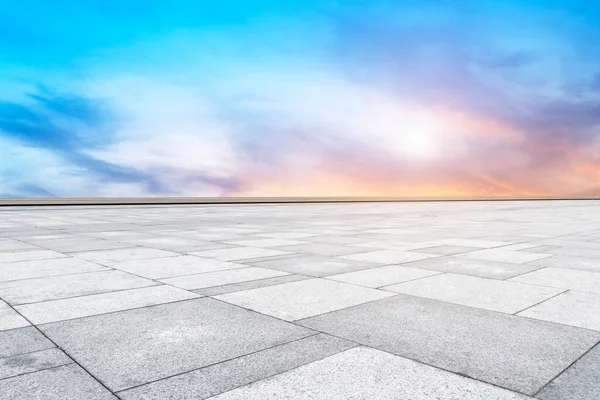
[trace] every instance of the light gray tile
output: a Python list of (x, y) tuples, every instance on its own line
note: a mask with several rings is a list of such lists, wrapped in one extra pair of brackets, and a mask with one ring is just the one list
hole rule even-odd
[(44, 277), (71, 274), (96, 271), (107, 270), (104, 266), (75, 258), (62, 258), (47, 260), (25, 261), (0, 265), (0, 281), (6, 281)]
[(113, 268), (152, 279), (156, 279), (187, 275), (246, 267), (244, 265), (212, 259), (199, 257), (190, 255), (185, 256), (167, 257), (144, 260), (135, 260), (114, 264)]
[(53, 251), (49, 250), (31, 250), (27, 251), (3, 252), (0, 252), (0, 265), (4, 263), (9, 263), (23, 261), (44, 260), (49, 259), (62, 258), (67, 257), (67, 255)]
[(528, 397), (444, 371), (378, 350), (362, 347), (357, 347), (300, 367), (296, 369), (214, 397), (214, 400), (324, 399), (336, 400), (355, 399), (373, 399), (390, 400), (397, 399), (428, 400), (432, 399), (449, 400), (459, 399), (468, 400), (492, 399), (501, 400), (524, 400)]
[(0, 381), (0, 393), (3, 393), (6, 399), (15, 400), (84, 400), (117, 400), (117, 398), (108, 391), (98, 382), (77, 365), (73, 364), (1, 380)]
[(302, 244), (278, 247), (278, 249), (296, 253), (324, 256), (331, 257), (365, 252), (364, 248), (350, 246), (348, 245), (344, 245), (321, 243), (308, 243), (306, 244)]
[(216, 296), (217, 299), (282, 319), (292, 321), (340, 309), (391, 296), (394, 294), (374, 289), (365, 288), (322, 279), (310, 279), (307, 280)]
[(184, 290), (165, 285), (161, 285), (121, 291), (91, 295), (17, 306), (17, 310), (35, 324), (47, 323), (107, 313), (190, 299), (200, 297), (200, 295)]
[(597, 345), (573, 365), (545, 387), (536, 397), (543, 400), (583, 400), (600, 399), (600, 345)]
[(567, 269), (574, 269), (587, 270), (596, 272), (600, 272), (600, 262), (596, 259), (592, 258), (559, 256), (553, 256), (546, 258), (542, 259), (531, 262), (530, 264), (542, 267), (551, 267)]
[(412, 262), (404, 264), (404, 266), (430, 270), (489, 278), (496, 279), (505, 279), (541, 268), (540, 266), (528, 264), (520, 264), (483, 260), (454, 257), (440, 257), (430, 259)]
[(242, 282), (219, 286), (195, 290), (194, 292), (208, 296), (213, 296), (221, 294), (230, 293), (253, 289), (287, 283), (309, 279), (312, 277), (301, 275), (285, 275), (271, 278)]
[(306, 243), (306, 242), (294, 240), (284, 239), (271, 238), (267, 239), (257, 239), (247, 240), (231, 241), (225, 242), (233, 245), (242, 246), (246, 246), (262, 248), (267, 248), (283, 246), (297, 245)]
[(4, 282), (0, 283), (0, 296), (11, 305), (30, 303), (106, 292), (156, 285), (157, 282), (119, 271), (109, 270), (104, 271), (58, 276)]
[(191, 252), (190, 254), (201, 257), (205, 257), (225, 261), (233, 261), (242, 260), (285, 255), (290, 254), (290, 252), (278, 250), (249, 247), (239, 247), (237, 248), (232, 248), (195, 252)]
[(72, 253), (71, 256), (109, 266), (121, 262), (133, 260), (137, 260), (176, 256), (180, 255), (180, 254), (163, 250), (137, 247), (138, 248), (129, 248), (109, 250), (103, 250)]
[(511, 244), (510, 242), (502, 241), (493, 241), (478, 239), (450, 238), (452, 239), (442, 239), (434, 241), (439, 245), (458, 246), (470, 247), (485, 248), (493, 248), (502, 246), (506, 246)]
[(125, 391), (118, 393), (123, 400), (160, 400), (171, 397), (181, 400), (196, 400), (205, 399), (215, 395), (295, 368), (354, 347), (352, 343), (323, 334), (318, 334), (306, 338), (287, 343), (225, 362)]
[(28, 326), (31, 324), (15, 311), (7, 304), (0, 299), (0, 331)]
[(407, 267), (397, 265), (393, 265), (354, 272), (336, 275), (328, 276), (327, 279), (364, 286), (375, 288), (383, 286), (439, 274), (439, 272)]
[(435, 255), (423, 254), (414, 252), (395, 250), (379, 250), (381, 251), (366, 252), (359, 254), (349, 255), (340, 257), (340, 258), (352, 260), (374, 262), (384, 264), (392, 264), (403, 263), (436, 257)]
[(524, 311), (518, 314), (526, 317), (568, 325), (600, 331), (600, 294), (594, 293), (569, 291), (554, 298), (548, 300)]
[(473, 308), (405, 295), (396, 296), (300, 321), (301, 325), (399, 355), (527, 394), (533, 394), (600, 340), (600, 333)]
[(160, 281), (162, 282), (185, 289), (199, 289), (230, 284), (250, 281), (275, 277), (280, 276), (289, 275), (289, 273), (269, 269), (254, 267), (247, 267), (233, 270), (220, 271), (163, 279)]
[(27, 250), (33, 250), (38, 249), (37, 246), (32, 245), (21, 241), (9, 239), (2, 239), (0, 242), (0, 252), (7, 252)]
[(308, 275), (316, 277), (320, 277), (348, 272), (358, 271), (371, 268), (379, 267), (382, 264), (362, 261), (347, 260), (331, 257), (304, 255), (271, 260), (246, 262), (246, 264), (261, 267), (294, 273)]
[(46, 338), (34, 327), (24, 327), (26, 328), (21, 328), (3, 331), (0, 331), (0, 358), (7, 357), (49, 349), (55, 347), (53, 343)]
[(429, 247), (416, 249), (412, 250), (415, 252), (436, 255), (452, 255), (464, 253), (477, 250), (479, 249), (475, 247), (456, 246), (450, 245), (442, 245), (440, 246)]
[(41, 329), (62, 348), (85, 368), (114, 390), (121, 390), (244, 355), (312, 335), (312, 331), (208, 298), (198, 299), (43, 325)]
[(512, 314), (552, 297), (564, 291), (563, 289), (550, 288), (497, 280), (453, 274), (442, 274), (412, 281), (383, 287), (382, 289), (421, 297), (506, 313)]
[(57, 348), (53, 348), (51, 349), (45, 350), (3, 358), (0, 358), (0, 380), (3, 379), (47, 369), (69, 364), (73, 362), (70, 358)]
[(486, 249), (457, 255), (457, 257), (462, 257), (474, 259), (478, 259), (514, 263), (521, 264), (545, 258), (551, 257), (551, 254), (543, 254), (522, 252), (518, 251), (504, 250), (501, 247), (496, 249)]
[(512, 278), (511, 281), (519, 282), (550, 287), (561, 288), (600, 293), (600, 272), (595, 272), (580, 270), (574, 270), (549, 267)]

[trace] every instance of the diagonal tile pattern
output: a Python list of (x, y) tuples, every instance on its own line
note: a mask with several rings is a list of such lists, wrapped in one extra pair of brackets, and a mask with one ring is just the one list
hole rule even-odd
[(387, 203), (66, 207), (0, 207), (0, 399), (100, 400), (259, 399), (496, 399), (587, 400), (599, 397), (600, 339), (600, 201), (507, 202)]

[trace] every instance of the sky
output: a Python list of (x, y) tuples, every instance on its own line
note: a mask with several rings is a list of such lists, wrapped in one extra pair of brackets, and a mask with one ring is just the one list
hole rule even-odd
[(0, 197), (269, 196), (475, 196), (600, 195), (600, 2), (589, 0), (259, 0), (114, 0), (92, 1), (58, 0), (0, 0)]

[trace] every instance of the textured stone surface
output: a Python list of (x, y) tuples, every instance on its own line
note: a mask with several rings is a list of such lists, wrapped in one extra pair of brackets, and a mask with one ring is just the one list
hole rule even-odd
[(54, 368), (58, 366), (69, 364), (73, 362), (70, 358), (57, 348), (53, 348), (51, 349), (38, 351), (4, 358), (0, 358), (0, 380), (11, 377), (46, 369)]
[(516, 282), (520, 282), (535, 285), (576, 290), (581, 291), (600, 293), (600, 272), (593, 272), (589, 271), (555, 268), (545, 268), (510, 279)]
[(0, 331), (0, 357), (10, 357), (16, 355), (24, 354), (52, 348), (55, 345), (45, 337), (34, 327), (24, 327), (26, 328), (21, 328), (3, 331)]

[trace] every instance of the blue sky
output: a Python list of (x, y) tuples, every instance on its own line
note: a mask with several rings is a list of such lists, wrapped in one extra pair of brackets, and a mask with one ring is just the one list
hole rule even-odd
[(176, 0), (158, 1), (47, 2), (29, 0), (4, 4), (0, 17), (0, 197), (313, 195), (600, 194), (600, 4), (588, 1), (454, 1), (448, 0), (392, 1), (264, 0), (201, 2)]

